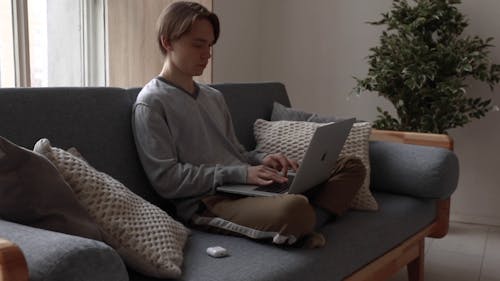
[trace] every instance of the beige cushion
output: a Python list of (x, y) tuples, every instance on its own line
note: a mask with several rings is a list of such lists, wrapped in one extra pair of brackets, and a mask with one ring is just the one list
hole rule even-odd
[(35, 146), (35, 151), (41, 153), (54, 163), (74, 191), (79, 201), (86, 207), (88, 211), (102, 229), (105, 241), (115, 249), (130, 267), (143, 274), (159, 278), (179, 278), (181, 274), (181, 267), (183, 259), (183, 249), (189, 233), (187, 228), (175, 220), (162, 210), (146, 201), (132, 192), (122, 184), (108, 175), (98, 171), (92, 167), (85, 161), (61, 149), (52, 147), (47, 139), (41, 139)]
[[(281, 152), (289, 158), (302, 161), (316, 128), (327, 124), (321, 123), (298, 121), (269, 121), (258, 119), (254, 125), (254, 133), (258, 149), (268, 153), (272, 153)], [(378, 210), (378, 205), (369, 188), (370, 180), (369, 143), (368, 143), (372, 125), (368, 122), (359, 122), (354, 124), (339, 157), (348, 156), (355, 156), (361, 159), (367, 170), (367, 175), (362, 186), (351, 203), (350, 207), (359, 210), (367, 210), (371, 211)]]
[(72, 190), (51, 162), (41, 155), (19, 146), (0, 136), (0, 217), (4, 219), (18, 223), (35, 227), (97, 240), (103, 240), (99, 228), (85, 209), (78, 201)]

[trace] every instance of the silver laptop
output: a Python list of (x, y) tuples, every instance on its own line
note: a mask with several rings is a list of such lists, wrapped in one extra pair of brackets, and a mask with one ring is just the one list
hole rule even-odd
[(274, 196), (280, 194), (300, 194), (328, 180), (332, 171), (335, 167), (337, 159), (356, 119), (352, 118), (345, 120), (325, 125), (317, 128), (312, 138), (309, 146), (301, 163), (297, 172), (288, 174), (288, 182), (283, 184), (275, 183), (266, 186), (248, 185), (226, 185), (217, 187), (217, 191), (221, 192), (245, 195), (250, 196)]

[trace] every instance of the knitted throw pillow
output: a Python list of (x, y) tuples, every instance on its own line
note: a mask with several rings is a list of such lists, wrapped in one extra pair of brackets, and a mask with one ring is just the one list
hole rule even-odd
[[(281, 152), (289, 158), (302, 161), (316, 128), (327, 124), (321, 123), (298, 121), (269, 121), (258, 119), (254, 124), (254, 133), (257, 144), (257, 149), (269, 153), (274, 153)], [(350, 132), (339, 157), (346, 156), (355, 156), (361, 159), (367, 171), (367, 175), (362, 186), (351, 203), (350, 208), (358, 210), (374, 211), (378, 209), (378, 205), (369, 188), (370, 183), (369, 138), (371, 131), (371, 124), (368, 122), (359, 122), (354, 124)]]
[(63, 178), (53, 164), (45, 157), (15, 144), (0, 135), (0, 218), (34, 227), (102, 241), (103, 239), (100, 229), (86, 210), (79, 202), (70, 186)]
[(84, 160), (61, 149), (52, 147), (47, 139), (41, 139), (36, 144), (34, 150), (39, 153), (44, 155), (54, 164), (73, 190), (78, 200), (87, 210), (102, 230), (105, 242), (112, 246), (130, 267), (143, 274), (159, 278), (179, 278), (181, 274), (181, 267), (183, 259), (183, 249), (189, 233), (188, 229), (180, 223), (176, 221), (161, 209), (151, 204), (132, 192), (122, 184), (108, 175), (98, 171), (92, 167)]

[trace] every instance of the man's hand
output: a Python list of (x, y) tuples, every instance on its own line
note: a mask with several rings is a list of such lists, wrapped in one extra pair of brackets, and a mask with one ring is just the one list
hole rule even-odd
[(281, 153), (276, 153), (274, 154), (270, 154), (265, 157), (262, 162), (263, 165), (274, 169), (280, 171), (282, 176), (286, 177), (289, 169), (292, 170), (297, 170), (299, 165), (297, 161), (289, 159), (284, 155)]
[(247, 172), (247, 184), (251, 184), (258, 185), (262, 186), (271, 184), (274, 182), (283, 183), (288, 181), (288, 178), (281, 175), (279, 171), (273, 168), (263, 165), (257, 166), (249, 166)]

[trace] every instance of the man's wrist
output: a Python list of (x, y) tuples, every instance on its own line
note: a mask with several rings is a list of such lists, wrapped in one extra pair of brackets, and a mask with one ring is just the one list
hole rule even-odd
[(224, 166), (220, 167), (220, 169), (219, 173), (221, 176), (220, 183), (218, 184), (239, 184), (246, 183), (247, 179), (248, 167), (250, 166), (246, 165), (237, 165), (233, 166)]

